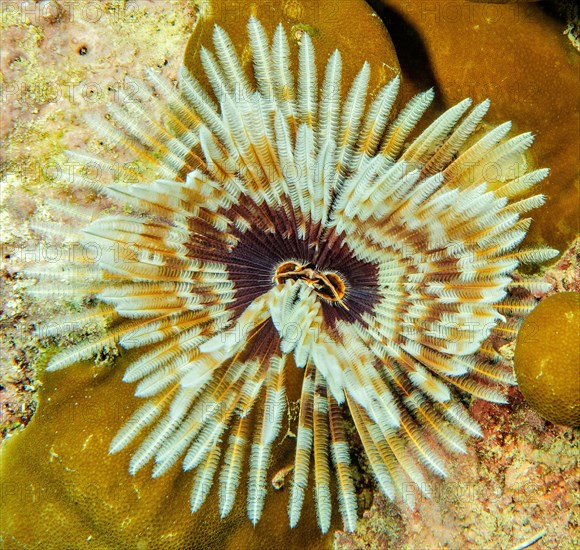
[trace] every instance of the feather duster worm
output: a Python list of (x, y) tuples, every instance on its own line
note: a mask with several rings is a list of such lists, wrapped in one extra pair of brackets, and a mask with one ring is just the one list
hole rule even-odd
[(464, 453), (467, 436), (482, 436), (479, 427), (456, 397), (460, 391), (498, 403), (506, 402), (500, 385), (513, 383), (512, 366), (493, 349), (492, 336), (515, 337), (518, 321), (533, 305), (507, 296), (517, 263), (543, 261), (556, 253), (549, 249), (517, 250), (531, 222), (523, 214), (543, 204), (544, 196), (514, 200), (548, 175), (545, 169), (519, 174), (492, 187), (484, 181), (486, 166), (512, 167), (534, 141), (529, 132), (508, 139), (509, 121), (483, 133), (477, 130), (490, 105), (488, 100), (473, 107), (469, 98), (449, 109), (411, 141), (410, 134), (434, 98), (431, 90), (417, 95), (396, 115), (392, 113), (400, 82), (397, 77), (368, 99), (369, 64), (364, 65), (342, 98), (341, 55), (337, 50), (319, 75), (309, 34), (300, 39), (297, 74), (292, 70), (289, 41), (281, 24), (270, 42), (257, 18), (247, 23), (253, 63), (253, 80), (246, 73), (225, 31), (214, 27), (215, 54), (203, 47), (200, 54), (214, 97), (183, 67), (178, 90), (151, 71), (149, 87), (109, 108), (114, 124), (93, 120), (96, 130), (148, 166), (147, 175), (115, 167), (136, 183), (103, 182), (111, 164), (83, 153), (70, 153), (72, 158), (100, 171), (99, 181), (81, 169), (75, 180), (110, 197), (125, 209), (123, 213), (92, 215), (66, 207), (86, 222), (75, 237), (69, 227), (41, 225), (38, 229), (66, 236), (99, 253), (95, 261), (76, 262), (60, 270), (30, 269), (32, 275), (54, 280), (37, 286), (36, 294), (92, 297), (93, 306), (75, 320), (103, 320), (109, 327), (98, 341), (84, 342), (53, 357), (48, 369), (56, 370), (91, 356), (107, 345), (147, 349), (125, 372), (124, 381), (137, 383), (135, 395), (146, 400), (111, 442), (110, 452), (119, 452), (137, 437), (143, 436), (129, 463), (132, 474), (152, 460), (154, 477), (177, 465), (194, 470), (190, 507), (198, 511), (217, 476), (221, 516), (230, 513), (247, 467), (247, 514), (254, 524), (262, 517), (272, 445), (279, 439), (287, 402), (285, 376), (299, 372), (302, 380), (294, 466), (288, 508), (291, 527), (298, 523), (310, 478), (321, 531), (328, 531), (335, 491), (346, 530), (356, 529), (357, 505), (344, 419), (351, 416), (381, 490), (391, 499), (401, 494), (406, 481), (428, 495), (422, 467), (445, 477), (444, 451)]

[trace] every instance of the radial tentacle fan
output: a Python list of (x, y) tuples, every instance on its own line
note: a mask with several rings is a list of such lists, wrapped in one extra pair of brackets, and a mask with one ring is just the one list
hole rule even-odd
[[(253, 65), (253, 79), (246, 72), (224, 30), (214, 27), (215, 54), (202, 47), (200, 56), (212, 90), (205, 90), (185, 68), (180, 70), (179, 90), (150, 70), (150, 86), (110, 107), (112, 123), (93, 119), (96, 130), (135, 158), (141, 172), (78, 152), (69, 155), (86, 166), (76, 172), (76, 184), (98, 190), (119, 205), (117, 213), (93, 215), (67, 206), (83, 223), (38, 226), (98, 252), (95, 259), (50, 269), (29, 269), (31, 275), (51, 279), (34, 290), (39, 295), (89, 297), (93, 306), (75, 318), (106, 321), (103, 335), (54, 356), (48, 368), (61, 369), (110, 345), (147, 349), (126, 369), (124, 381), (137, 382), (135, 394), (145, 401), (112, 441), (111, 452), (118, 452), (144, 433), (129, 463), (132, 474), (152, 460), (155, 477), (177, 464), (194, 471), (191, 504), (195, 512), (201, 505), (215, 477), (219, 477), (219, 504), (222, 517), (229, 513), (247, 468), (247, 514), (254, 524), (262, 515), (272, 450), (287, 420), (285, 378), (301, 377), (301, 391), (289, 506), (290, 526), (297, 525), (310, 478), (321, 530), (329, 530), (334, 492), (347, 530), (354, 530), (358, 512), (344, 420), (351, 416), (379, 486), (392, 499), (408, 480), (428, 495), (421, 466), (445, 476), (444, 451), (464, 453), (466, 436), (481, 436), (481, 430), (456, 398), (458, 391), (503, 404), (502, 384), (513, 384), (512, 367), (495, 349), (493, 340), (514, 338), (519, 320), (534, 304), (507, 295), (518, 262), (541, 262), (555, 253), (549, 249), (517, 250), (531, 222), (524, 214), (545, 201), (541, 195), (514, 201), (547, 175), (545, 168), (494, 182), (485, 182), (486, 167), (523, 168), (522, 157), (534, 139), (528, 132), (508, 139), (510, 123), (479, 131), (489, 100), (474, 106), (469, 98), (450, 108), (412, 140), (411, 133), (434, 97), (431, 89), (414, 97), (398, 114), (392, 113), (400, 82), (396, 77), (370, 99), (368, 91), (370, 68), (366, 63), (348, 89), (341, 79), (341, 54), (336, 50), (322, 71), (315, 65), (312, 39), (305, 33), (300, 40), (297, 72), (290, 65), (290, 44), (281, 24), (270, 41), (259, 21), (251, 17), (248, 26)], [(104, 178), (111, 173), (137, 180), (130, 184)]]

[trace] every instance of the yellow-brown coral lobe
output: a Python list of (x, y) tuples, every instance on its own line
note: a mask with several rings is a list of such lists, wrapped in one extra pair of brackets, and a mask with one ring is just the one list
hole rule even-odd
[[(140, 404), (133, 396), (134, 388), (122, 382), (123, 366), (132, 359), (132, 354), (117, 361), (115, 369), (83, 363), (73, 377), (67, 370), (51, 374), (40, 391), (39, 409), (25, 431), (4, 442), (0, 462), (1, 531), (3, 548), (10, 550), (35, 547), (52, 548), (82, 548), (89, 545), (99, 549), (124, 548), (155, 548), (205, 550), (282, 547), (296, 549), (307, 548), (315, 550), (329, 547), (331, 536), (322, 537), (316, 522), (314, 507), (307, 501), (300, 525), (292, 530), (279, 518), (286, 518), (287, 490), (271, 491), (262, 522), (255, 526), (248, 521), (243, 499), (239, 499), (230, 516), (221, 519), (217, 508), (218, 494), (214, 489), (209, 496), (210, 503), (200, 514), (192, 514), (189, 505), (191, 476), (177, 468), (160, 478), (152, 479), (149, 467), (134, 476), (128, 475), (126, 455), (108, 453), (111, 438)], [(276, 454), (273, 472), (291, 462), (294, 440), (288, 437)]]
[(557, 424), (572, 426), (580, 426), (580, 292), (563, 292), (544, 298), (524, 322), (517, 337), (514, 361), (517, 380), (521, 391), (530, 406), (546, 419)]
[[(196, 27), (187, 45), (184, 56), (184, 64), (201, 83), (209, 85), (199, 57), (200, 45), (210, 43), (213, 24), (218, 24), (227, 32), (239, 54), (249, 77), (253, 78), (251, 67), (251, 54), (244, 22), (251, 13), (260, 20), (269, 35), (273, 35), (278, 24), (282, 22), (289, 31), (289, 39), (296, 45), (305, 31), (312, 37), (316, 45), (316, 61), (319, 66), (324, 66), (335, 48), (344, 53), (343, 77), (345, 82), (351, 82), (366, 60), (374, 67), (368, 87), (372, 94), (401, 72), (396, 53), (390, 37), (383, 23), (365, 0), (305, 0), (279, 0), (263, 2), (252, 0), (238, 0), (234, 2), (220, 0), (210, 2), (200, 13), (201, 21)], [(294, 65), (297, 61), (296, 50), (292, 47), (290, 52)]]
[[(525, 242), (529, 244), (547, 244), (561, 251), (565, 250), (578, 234), (578, 202), (569, 198), (580, 194), (580, 181), (577, 158), (580, 147), (580, 111), (569, 107), (580, 103), (580, 89), (578, 85), (579, 55), (563, 32), (565, 25), (551, 14), (548, 1), (525, 4), (483, 4), (462, 0), (370, 0), (370, 4), (384, 17), (396, 48), (403, 71), (404, 92), (409, 95), (434, 84), (444, 106), (450, 105), (466, 96), (472, 96), (476, 102), (491, 97), (495, 108), (490, 115), (493, 121), (513, 120), (518, 130), (533, 129), (537, 145), (532, 154), (531, 163), (540, 166), (549, 165), (552, 171), (551, 177), (538, 186), (538, 191), (550, 197), (545, 206), (537, 212)], [(488, 178), (493, 178), (496, 167), (489, 167)]]

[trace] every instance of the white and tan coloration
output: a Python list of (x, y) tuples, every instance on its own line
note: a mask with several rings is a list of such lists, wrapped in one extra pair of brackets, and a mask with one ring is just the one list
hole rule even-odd
[[(246, 465), (248, 470), (247, 512), (252, 523), (260, 520), (267, 491), (271, 453), (286, 421), (285, 377), (299, 372), (303, 379), (289, 505), (290, 526), (297, 525), (311, 475), (320, 528), (329, 530), (334, 492), (346, 529), (355, 530), (357, 506), (344, 420), (352, 417), (379, 485), (386, 495), (395, 499), (409, 479), (428, 495), (421, 466), (445, 477), (444, 451), (464, 453), (467, 436), (482, 436), (479, 427), (456, 397), (459, 390), (498, 403), (506, 402), (500, 386), (513, 383), (512, 368), (494, 349), (493, 338), (515, 338), (518, 321), (533, 305), (507, 295), (517, 263), (543, 261), (556, 253), (550, 249), (517, 250), (531, 222), (521, 215), (543, 203), (543, 196), (516, 199), (548, 174), (540, 169), (490, 185), (483, 178), (490, 163), (501, 172), (518, 165), (533, 139), (529, 132), (508, 139), (509, 122), (482, 133), (478, 129), (490, 102), (472, 106), (468, 98), (445, 112), (412, 141), (408, 138), (433, 98), (432, 90), (416, 95), (398, 115), (392, 113), (400, 82), (396, 78), (368, 99), (369, 67), (366, 63), (342, 98), (341, 55), (337, 50), (329, 59), (323, 75), (317, 72), (311, 39), (306, 33), (300, 40), (297, 75), (290, 66), (290, 45), (281, 24), (270, 43), (260, 22), (251, 17), (248, 26), (253, 59), (253, 79), (246, 73), (226, 33), (217, 26), (214, 33), (215, 54), (203, 48), (200, 56), (214, 93), (206, 92), (185, 68), (180, 73), (179, 91), (150, 71), (151, 86), (139, 98), (110, 107), (114, 123), (95, 122), (96, 129), (121, 148), (133, 152), (154, 180), (125, 168), (120, 175), (138, 179), (134, 184), (100, 181), (79, 172), (77, 182), (102, 192), (125, 209), (88, 219), (76, 237), (83, 246), (100, 249), (97, 262), (65, 266), (60, 273), (38, 268), (30, 274), (54, 280), (38, 284), (37, 295), (91, 296), (97, 305), (78, 318), (104, 320), (110, 325), (103, 338), (70, 348), (53, 358), (48, 368), (58, 370), (116, 343), (125, 348), (150, 347), (127, 369), (123, 380), (137, 383), (135, 394), (146, 401), (113, 439), (110, 452), (119, 452), (138, 436), (146, 434), (129, 462), (132, 474), (152, 460), (154, 477), (180, 462), (185, 470), (195, 469), (190, 506), (197, 511), (217, 476), (222, 517), (231, 511)], [(80, 152), (70, 156), (106, 172), (110, 164)], [(43, 225), (40, 229), (74, 238), (70, 228)]]

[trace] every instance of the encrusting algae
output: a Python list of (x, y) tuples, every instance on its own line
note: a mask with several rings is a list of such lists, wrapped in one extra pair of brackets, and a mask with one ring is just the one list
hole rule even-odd
[[(30, 447), (42, 439), (47, 445), (38, 445), (38, 454), (29, 461), (39, 467), (32, 469), (12, 464), (10, 476), (15, 482), (3, 494), (10, 503), (35, 501), (30, 508), (39, 512), (38, 505), (47, 503), (42, 499), (50, 495), (51, 504), (42, 508), (39, 516), (45, 514), (47, 519), (60, 517), (54, 537), (66, 537), (70, 531), (78, 542), (93, 541), (106, 547), (129, 541), (160, 541), (169, 547), (194, 547), (198, 544), (235, 547), (244, 546), (259, 547), (260, 540), (283, 541), (292, 546), (323, 544), (323, 540), (316, 532), (316, 516), (310, 502), (314, 497), (307, 493), (301, 522), (295, 530), (289, 532), (279, 518), (287, 516), (286, 504), (288, 492), (285, 487), (290, 484), (292, 473), (288, 473), (279, 493), (270, 491), (264, 517), (256, 528), (248, 529), (244, 506), (237, 506), (225, 520), (219, 521), (215, 508), (206, 514), (207, 505), (201, 519), (190, 515), (188, 502), (191, 478), (179, 471), (172, 471), (152, 481), (148, 467), (131, 478), (124, 473), (126, 462), (121, 455), (106, 456), (103, 473), (90, 473), (95, 466), (95, 456), (105, 456), (112, 436), (133, 411), (135, 405), (131, 387), (121, 383), (119, 375), (136, 356), (124, 353), (111, 372), (106, 366), (91, 368), (84, 364), (74, 368), (90, 369), (88, 375), (76, 376), (74, 381), (67, 380), (68, 372), (53, 374), (46, 380), (57, 386), (54, 393), (48, 387), (36, 421), (40, 426), (35, 433), (35, 422), (19, 441), (12, 442), (12, 450), (19, 448), (19, 457), (30, 455)], [(291, 472), (295, 439), (287, 436), (278, 450), (272, 472)], [(114, 386), (116, 401), (123, 404), (121, 412), (113, 406), (104, 409), (87, 407), (99, 418), (95, 423), (90, 413), (79, 413), (90, 402), (103, 403)], [(313, 271), (307, 278), (315, 286), (324, 281), (331, 295), (341, 288), (331, 275)], [(54, 475), (61, 477), (63, 471), (70, 475), (68, 482), (55, 481), (56, 492), (42, 480), (36, 485), (28, 478), (47, 479)], [(19, 521), (26, 521), (30, 509), (20, 515), (16, 511), (8, 531), (27, 537), (17, 526)], [(78, 511), (87, 510), (84, 522), (82, 511), (72, 530), (70, 513), (65, 512), (72, 504)], [(50, 426), (58, 425), (64, 417), (69, 421), (58, 432), (63, 434), (63, 439), (53, 435)], [(303, 274), (313, 268), (298, 265), (293, 280), (305, 280)], [(51, 536), (40, 521), (36, 540)], [(302, 25), (297, 33), (312, 31), (313, 25)], [(214, 487), (208, 499), (216, 503), (218, 496)], [(48, 464), (41, 463), (44, 452), (51, 456)], [(116, 491), (117, 479), (122, 486), (122, 491)], [(151, 528), (147, 529), (147, 519), (152, 517)], [(138, 446), (132, 445), (128, 454), (132, 454)], [(111, 525), (120, 526), (120, 530), (111, 529)], [(119, 383), (123, 391), (115, 391)], [(279, 271), (278, 279), (286, 278)], [(45, 435), (38, 438), (40, 430)], [(296, 423), (288, 425), (296, 429)], [(213, 534), (203, 535), (210, 530)]]

